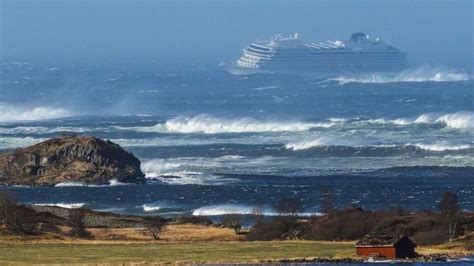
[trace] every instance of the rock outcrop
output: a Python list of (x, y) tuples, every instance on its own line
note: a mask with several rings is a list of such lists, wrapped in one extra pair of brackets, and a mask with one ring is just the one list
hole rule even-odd
[(105, 141), (91, 136), (70, 136), (66, 137), (54, 138), (29, 147), (20, 149), (0, 155), (0, 183), (8, 185), (47, 186), (53, 186), (59, 183), (70, 182), (89, 184), (109, 184), (110, 180), (115, 179), (120, 182), (129, 183), (139, 183), (144, 182), (144, 175), (140, 169), (140, 161), (132, 154), (122, 149), (119, 145), (109, 141)]

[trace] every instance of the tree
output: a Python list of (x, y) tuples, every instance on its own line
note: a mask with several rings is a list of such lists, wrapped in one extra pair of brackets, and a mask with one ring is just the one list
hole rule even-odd
[(437, 207), (441, 212), (443, 214), (448, 216), (455, 215), (459, 212), (460, 208), (458, 202), (458, 196), (454, 193), (449, 191), (444, 193), (442, 198)]
[(224, 214), (222, 221), (221, 221), (224, 227), (233, 229), (237, 235), (239, 233), (242, 227), (241, 224), (240, 217), (241, 219), (240, 215), (236, 214), (226, 214), (225, 216)]
[(0, 221), (4, 223), (6, 223), (7, 218), (8, 219), (10, 209), (11, 210), (12, 205), (16, 205), (11, 196), (6, 190), (2, 189), (1, 191), (0, 189)]
[(26, 226), (28, 218), (28, 209), (25, 207), (17, 204), (11, 195), (7, 190), (2, 189), (0, 192), (0, 221), (5, 224), (6, 228), (10, 231), (14, 233), (18, 233), (22, 234), (27, 233), (32, 233)]
[(259, 205), (257, 205), (252, 208), (252, 216), (255, 222), (255, 224), (259, 224), (263, 222), (263, 216), (264, 218), (263, 212), (263, 208)]
[(329, 189), (323, 189), (321, 190), (322, 196), (322, 212), (327, 214), (331, 214), (335, 212), (334, 196), (331, 190)]
[(155, 240), (159, 240), (161, 236), (161, 234), (163, 230), (166, 225), (166, 221), (160, 218), (151, 217), (145, 221), (144, 228), (144, 233), (149, 235)]
[(69, 213), (68, 221), (69, 225), (71, 228), (69, 232), (69, 235), (75, 238), (79, 238), (88, 237), (89, 235), (85, 228), (83, 220), (85, 216), (85, 211), (82, 207), (77, 209), (71, 209)]
[(447, 220), (448, 224), (449, 241), (452, 242), (453, 239), (457, 232), (457, 216), (460, 209), (458, 201), (458, 196), (454, 193), (449, 191), (444, 193), (442, 198), (437, 207), (445, 218)]
[(283, 198), (277, 202), (274, 206), (274, 210), (278, 215), (277, 219), (276, 217), (276, 222), (280, 224), (284, 233), (281, 236), (281, 238), (286, 239), (297, 239), (301, 233), (300, 230), (297, 230), (298, 218), (299, 213), (303, 210), (303, 205), (302, 201), (297, 199), (291, 198)]
[(303, 205), (301, 201), (297, 199), (291, 198), (282, 198), (274, 205), (274, 209), (276, 213), (280, 216), (298, 216), (298, 214), (302, 211), (303, 207)]

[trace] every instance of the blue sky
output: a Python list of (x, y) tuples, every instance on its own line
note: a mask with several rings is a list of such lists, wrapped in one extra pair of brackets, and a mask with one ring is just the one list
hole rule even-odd
[(312, 41), (343, 39), (356, 31), (362, 31), (374, 37), (379, 37), (408, 52), (412, 60), (423, 62), (444, 62), (451, 64), (473, 61), (473, 0), (444, 1), (409, 0), (393, 1), (248, 1), (112, 1), (106, 0), (84, 1), (1, 0), (1, 40), (0, 53), (3, 58), (17, 57), (24, 58), (87, 58), (91, 59), (110, 58), (206, 58), (210, 60), (231, 59), (238, 56), (249, 42), (257, 38), (267, 38), (277, 33), (289, 34), (297, 31), (302, 39)]

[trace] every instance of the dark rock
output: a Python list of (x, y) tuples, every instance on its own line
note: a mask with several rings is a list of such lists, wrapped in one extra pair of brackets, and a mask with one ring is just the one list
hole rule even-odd
[(74, 182), (86, 184), (108, 184), (111, 179), (115, 179), (120, 182), (129, 183), (140, 183), (144, 182), (144, 175), (140, 169), (140, 161), (132, 154), (122, 149), (119, 145), (109, 141), (106, 141), (90, 136), (72, 137), (66, 137), (54, 138), (29, 147), (20, 149), (0, 155), (0, 183), (8, 185), (47, 186), (53, 186), (62, 182)]

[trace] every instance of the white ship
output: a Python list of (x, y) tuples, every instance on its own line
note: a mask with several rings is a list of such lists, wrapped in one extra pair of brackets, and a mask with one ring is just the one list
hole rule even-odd
[(247, 74), (265, 73), (276, 74), (280, 73), (297, 74), (310, 74), (323, 77), (333, 76), (331, 75), (366, 73), (393, 72), (398, 72), (407, 67), (406, 54), (393, 46), (384, 42), (379, 39), (372, 40), (365, 33), (353, 33), (347, 41), (330, 41), (309, 43), (305, 43), (298, 38), (298, 34), (288, 37), (283, 37), (279, 35), (274, 36), (271, 40), (261, 41), (255, 41), (243, 50), (243, 55), (236, 61), (229, 64), (222, 64), (230, 73), (238, 75)]

